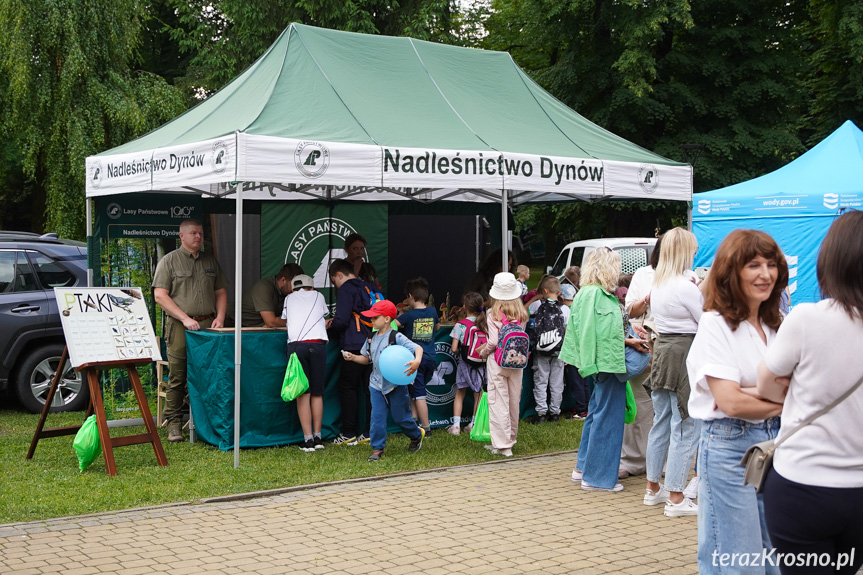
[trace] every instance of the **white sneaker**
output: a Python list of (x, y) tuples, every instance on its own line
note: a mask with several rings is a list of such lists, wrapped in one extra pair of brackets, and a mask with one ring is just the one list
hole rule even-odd
[(659, 491), (655, 492), (649, 489), (646, 489), (643, 501), (644, 505), (653, 506), (666, 503), (669, 493), (661, 484)]
[(698, 498), (699, 476), (695, 475), (690, 481), (687, 486), (683, 491), (684, 497), (694, 500)]
[(504, 448), (500, 449), (494, 448), (489, 451), (495, 455), (501, 455), (507, 458), (512, 457), (513, 455), (511, 448)]
[(460, 435), (461, 430), (460, 426), (456, 425), (452, 425), (454, 426), (447, 427), (446, 429), (449, 434), (458, 436), (459, 435)]
[(612, 488), (605, 488), (591, 485), (581, 480), (581, 489), (587, 491), (619, 492), (622, 491), (624, 488), (622, 484), (618, 483)]
[(572, 476), (572, 481), (575, 482), (580, 482), (582, 481), (583, 473), (577, 470), (578, 469), (573, 469)]
[(698, 512), (698, 505), (687, 497), (685, 497), (680, 503), (676, 504), (671, 503), (671, 501), (667, 501), (664, 508), (664, 515), (670, 517), (695, 516)]

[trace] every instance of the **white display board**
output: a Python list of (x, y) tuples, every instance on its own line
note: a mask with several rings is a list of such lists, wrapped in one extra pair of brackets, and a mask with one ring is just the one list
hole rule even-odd
[(76, 368), (84, 364), (133, 360), (161, 360), (158, 340), (153, 329), (145, 301), (140, 288), (77, 287), (73, 288), (54, 288), (71, 363)]

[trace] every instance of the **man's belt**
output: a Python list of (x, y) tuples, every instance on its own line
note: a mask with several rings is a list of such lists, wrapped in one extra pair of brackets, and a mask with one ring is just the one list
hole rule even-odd
[(194, 321), (198, 322), (214, 318), (215, 314), (211, 313), (210, 314), (198, 316), (191, 316), (191, 317)]

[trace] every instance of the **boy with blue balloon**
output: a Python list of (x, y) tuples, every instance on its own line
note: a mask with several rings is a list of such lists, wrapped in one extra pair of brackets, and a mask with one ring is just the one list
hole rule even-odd
[(373, 365), (369, 388), (371, 403), (370, 435), (373, 452), (368, 461), (377, 461), (382, 457), (386, 442), (388, 413), (410, 440), (408, 451), (415, 452), (420, 450), (426, 432), (411, 417), (410, 398), (407, 385), (412, 382), (421, 363), (423, 352), (422, 348), (400, 333), (391, 330), (391, 322), (397, 315), (396, 306), (387, 299), (374, 304), (369, 310), (361, 312), (363, 316), (370, 318), (375, 331), (363, 346), (359, 354), (343, 351), (343, 359), (350, 362)]

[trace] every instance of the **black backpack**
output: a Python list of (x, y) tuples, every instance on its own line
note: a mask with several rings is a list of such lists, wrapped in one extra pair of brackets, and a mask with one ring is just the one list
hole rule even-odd
[(557, 357), (562, 347), (566, 325), (563, 312), (559, 303), (544, 299), (533, 316), (534, 323), (533, 334), (533, 346), (536, 354)]
[[(397, 344), (396, 338), (398, 333), (395, 329), (390, 329), (387, 347), (392, 346)], [(372, 333), (367, 340), (368, 347), (369, 353), (369, 366), (373, 368), (373, 363), (371, 347), (372, 345), (372, 340), (375, 335), (376, 334)]]

